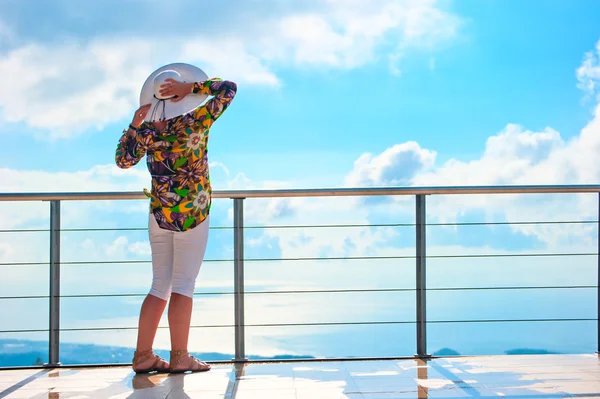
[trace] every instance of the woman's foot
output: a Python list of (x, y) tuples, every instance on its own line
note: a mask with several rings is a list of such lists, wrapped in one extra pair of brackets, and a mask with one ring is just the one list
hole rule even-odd
[(210, 365), (197, 359), (190, 355), (188, 351), (171, 351), (171, 355), (170, 362), (171, 367), (170, 372), (173, 373), (184, 373), (188, 371), (193, 372), (200, 372), (207, 371), (211, 369)]
[(163, 359), (157, 355), (152, 352), (154, 351), (151, 350), (142, 352), (137, 351), (134, 353), (134, 357), (132, 363), (133, 370), (137, 373), (145, 373), (156, 372), (165, 373), (170, 371), (170, 365)]

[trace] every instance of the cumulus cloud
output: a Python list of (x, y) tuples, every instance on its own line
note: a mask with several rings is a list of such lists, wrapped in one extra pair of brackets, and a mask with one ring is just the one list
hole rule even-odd
[(598, 93), (600, 77), (600, 41), (597, 42), (595, 50), (585, 54), (582, 64), (577, 70), (578, 87), (585, 91), (589, 96), (597, 95)]
[[(283, 218), (293, 217), (301, 207), (303, 202), (301, 198), (262, 198), (258, 199), (246, 199), (244, 206), (244, 216), (246, 224), (259, 224), (264, 225)], [(254, 181), (243, 173), (239, 173), (227, 182), (227, 189), (236, 190), (277, 189), (292, 188), (289, 182), (266, 181), (258, 182)], [(233, 207), (228, 209), (229, 220), (233, 221)]]
[(133, 254), (141, 257), (148, 258), (151, 254), (151, 249), (150, 245), (148, 241), (139, 241), (133, 243), (129, 245), (128, 250)]
[(413, 141), (395, 145), (387, 149), (378, 155), (367, 153), (362, 155), (355, 161), (353, 169), (346, 178), (346, 184), (349, 186), (386, 186), (407, 185), (419, 173), (427, 172), (433, 166), (437, 154), (436, 152), (421, 148), (419, 144)]
[(492, 185), (515, 184), (548, 184), (564, 182), (573, 178), (569, 174), (570, 168), (557, 168), (547, 169), (549, 160), (565, 149), (566, 145), (557, 131), (548, 128), (540, 132), (534, 132), (524, 129), (521, 125), (509, 124), (502, 131), (488, 138), (483, 155), (478, 159), (466, 162), (455, 159), (448, 160), (445, 164), (414, 176), (410, 184), (419, 185)]
[[(539, 132), (529, 131), (518, 125), (509, 124), (501, 131), (487, 140), (485, 150), (480, 158), (468, 162), (453, 158), (441, 165), (435, 165), (435, 151), (422, 148), (412, 142), (395, 145), (376, 155), (365, 154), (358, 158), (353, 169), (346, 177), (346, 184), (353, 186), (483, 186), (560, 184), (597, 184), (600, 180), (600, 171), (592, 166), (600, 154), (600, 105), (590, 122), (584, 127), (579, 135), (567, 141), (563, 140), (559, 132), (549, 128)], [(486, 221), (549, 221), (594, 220), (597, 216), (597, 196), (588, 194), (576, 195), (506, 195), (449, 195), (428, 197), (429, 202), (435, 205), (428, 208), (428, 216), (439, 222), (453, 223), (466, 214), (480, 211)], [(594, 228), (590, 225), (512, 225), (514, 230), (537, 238), (550, 246), (571, 242), (575, 239), (587, 241), (594, 240), (590, 235)], [(398, 206), (407, 199), (398, 197), (382, 203), (373, 202), (390, 215), (402, 214), (407, 209)]]
[[(326, 65), (331, 67), (350, 68), (361, 66), (379, 58), (378, 50), (384, 49), (384, 54), (396, 52), (400, 49), (428, 47), (454, 38), (461, 23), (458, 17), (440, 9), (436, 1), (402, 1), (376, 0), (368, 2), (353, 0), (349, 1), (330, 0), (321, 2), (320, 7), (300, 13), (283, 16), (276, 26), (280, 34), (275, 37), (265, 38), (262, 53), (265, 58), (287, 63), (291, 62), (303, 65)], [(391, 42), (392, 46), (385, 47), (387, 39)], [(281, 46), (282, 41), (288, 42), (288, 46)]]
[[(129, 116), (133, 108), (139, 105), (139, 90), (147, 75), (159, 64), (182, 58), (192, 63), (200, 62), (210, 74), (223, 73), (228, 77), (241, 83), (276, 84), (277, 78), (235, 45), (228, 43), (221, 45), (213, 42), (200, 46), (190, 42), (184, 43), (181, 49), (171, 49), (166, 42), (153, 43), (147, 40), (133, 39), (109, 39), (103, 38), (87, 43), (74, 42), (58, 45), (31, 44), (14, 49), (0, 56), (0, 107), (2, 118), (9, 122), (25, 122), (28, 126), (49, 131), (49, 138), (65, 138), (92, 128), (100, 130), (107, 124)], [(208, 56), (216, 52), (220, 57)]]
[[(232, 79), (243, 85), (279, 86), (280, 78), (274, 73), (275, 67), (322, 66), (337, 68), (356, 68), (378, 60), (379, 54), (402, 49), (429, 47), (438, 42), (444, 42), (453, 38), (460, 24), (458, 17), (440, 8), (436, 0), (406, 1), (376, 0), (375, 4), (353, 1), (351, 5), (337, 0), (315, 0), (302, 5), (287, 3), (264, 12), (241, 3), (239, 8), (230, 4), (223, 14), (237, 21), (235, 31), (220, 23), (190, 24), (177, 33), (161, 29), (160, 34), (148, 32), (141, 34), (127, 31), (128, 27), (116, 28), (77, 40), (65, 33), (21, 40), (4, 51), (0, 51), (0, 112), (4, 120), (50, 131), (49, 138), (66, 138), (89, 129), (101, 129), (107, 124), (125, 118), (138, 103), (139, 88), (149, 73), (160, 65), (178, 60), (201, 65), (209, 75)], [(122, 11), (137, 19), (142, 11), (146, 20), (163, 19), (163, 15), (146, 15), (154, 9), (133, 10), (125, 6)], [(8, 28), (0, 23), (0, 37), (8, 37)], [(65, 10), (67, 16), (80, 6), (72, 5)], [(239, 16), (232, 16), (229, 9), (238, 9)], [(25, 30), (11, 35), (26, 35)], [(57, 18), (66, 18), (58, 13)]]

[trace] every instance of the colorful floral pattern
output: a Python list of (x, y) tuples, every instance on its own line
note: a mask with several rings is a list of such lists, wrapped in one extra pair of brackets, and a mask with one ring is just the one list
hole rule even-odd
[(203, 82), (194, 83), (192, 92), (214, 96), (203, 105), (184, 115), (168, 120), (165, 129), (160, 132), (150, 123), (143, 123), (132, 137), (124, 131), (118, 144), (115, 157), (117, 166), (124, 169), (133, 167), (146, 155), (148, 169), (152, 177), (152, 187), (151, 192), (144, 188), (145, 194), (151, 199), (150, 208), (161, 228), (173, 231), (183, 231), (190, 230), (204, 221), (209, 213), (212, 200), (208, 161), (208, 149), (209, 129), (228, 107), (236, 95), (237, 87), (235, 83), (214, 78)]

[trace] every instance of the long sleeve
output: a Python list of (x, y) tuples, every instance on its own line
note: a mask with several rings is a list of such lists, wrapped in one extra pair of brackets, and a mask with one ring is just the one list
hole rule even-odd
[(237, 92), (237, 87), (236, 83), (229, 81), (224, 81), (218, 78), (214, 78), (201, 82), (196, 82), (193, 86), (192, 93), (199, 94), (205, 94), (213, 97), (208, 101), (204, 107), (197, 108), (194, 113), (194, 118), (202, 123), (205, 128), (210, 129), (211, 125), (218, 119), (229, 106), (233, 100)]
[(124, 130), (117, 147), (115, 157), (115, 161), (118, 167), (122, 169), (130, 168), (136, 165), (143, 158), (146, 153), (147, 146), (143, 144), (143, 140), (138, 132), (133, 136), (127, 134), (127, 130)]

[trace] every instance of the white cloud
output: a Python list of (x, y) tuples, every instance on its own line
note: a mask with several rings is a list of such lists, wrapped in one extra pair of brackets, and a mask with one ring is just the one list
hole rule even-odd
[(585, 91), (588, 95), (592, 96), (599, 93), (600, 69), (600, 41), (598, 41), (596, 45), (596, 49), (585, 54), (583, 62), (581, 66), (577, 70), (578, 87)]
[[(549, 128), (541, 132), (535, 132), (524, 130), (521, 126), (509, 124), (501, 132), (487, 139), (485, 151), (481, 158), (468, 162), (452, 159), (441, 166), (414, 176), (410, 183), (417, 185), (491, 185), (514, 184), (549, 184), (570, 181), (574, 178), (568, 175), (572, 168), (556, 168), (548, 169), (549, 160), (555, 157), (567, 147), (559, 133)], [(569, 158), (566, 163), (573, 162)]]
[[(600, 170), (594, 166), (600, 154), (600, 105), (598, 105), (591, 121), (584, 127), (579, 135), (568, 141), (563, 140), (558, 132), (550, 128), (540, 132), (529, 131), (511, 123), (502, 131), (488, 139), (485, 150), (481, 158), (467, 162), (451, 159), (439, 167), (434, 166), (435, 152), (418, 147), (415, 143), (407, 143), (393, 146), (378, 155), (365, 154), (356, 161), (354, 168), (347, 177), (347, 184), (363, 186), (397, 186), (446, 186), (572, 184), (598, 184), (600, 180)], [(562, 195), (450, 195), (429, 197), (428, 201), (436, 205), (428, 208), (428, 216), (442, 222), (455, 222), (459, 216), (475, 211), (482, 211), (486, 221), (549, 221), (594, 220), (597, 216), (597, 196), (592, 194)], [(593, 225), (512, 225), (513, 230), (535, 237), (551, 246), (581, 240), (589, 243), (595, 239), (591, 235), (594, 229)], [(398, 214), (398, 199), (386, 209), (392, 214)]]
[(181, 47), (180, 57), (193, 63), (197, 64), (207, 71), (207, 74), (217, 75), (226, 79), (231, 79), (242, 84), (251, 84), (267, 86), (275, 86), (279, 85), (279, 79), (268, 68), (260, 58), (250, 52), (242, 38), (231, 38), (215, 39), (207, 37), (200, 37), (193, 40), (185, 42)]
[[(189, 62), (198, 62), (205, 66), (207, 73), (226, 73), (226, 77), (244, 83), (276, 84), (278, 80), (239, 48), (226, 43), (221, 46), (214, 42), (194, 50), (194, 43), (188, 42), (180, 48), (169, 49), (168, 42), (153, 43), (147, 40), (133, 39), (99, 39), (88, 43), (70, 43), (59, 45), (30, 44), (13, 50), (0, 56), (0, 107), (4, 119), (9, 122), (24, 122), (31, 127), (50, 131), (49, 138), (63, 138), (80, 133), (89, 128), (103, 129), (106, 124), (127, 118), (139, 103), (139, 89), (147, 76), (157, 64), (182, 57)], [(156, 59), (157, 52), (161, 54), (161, 60)], [(207, 56), (216, 53), (219, 57)]]
[(414, 176), (427, 170), (433, 166), (437, 153), (420, 147), (418, 143), (414, 142), (408, 142), (395, 145), (387, 149), (380, 154), (375, 156), (369, 153), (362, 154), (355, 162), (353, 170), (349, 174), (346, 179), (346, 185), (351, 186), (363, 186), (406, 185)]
[(223, 163), (214, 161), (215, 162), (210, 162), (209, 166), (213, 171), (215, 168), (219, 168), (222, 169), (228, 179), (230, 175), (230, 171), (229, 170)]
[[(303, 198), (267, 198), (263, 199), (250, 199), (245, 201), (244, 206), (244, 218), (247, 225), (258, 223), (262, 225), (272, 222), (275, 220), (294, 215), (301, 207), (303, 202)], [(249, 178), (243, 173), (238, 173), (235, 177), (227, 182), (227, 189), (234, 190), (273, 189), (277, 189), (292, 188), (291, 182), (264, 181), (262, 184), (257, 184)], [(232, 207), (228, 209), (229, 220), (233, 221), (233, 209)]]
[(127, 237), (123, 236), (119, 236), (107, 247), (105, 251), (105, 255), (109, 258), (125, 259), (127, 251), (127, 247), (128, 241)]
[[(95, 192), (140, 191), (144, 187), (150, 187), (150, 180), (146, 172), (138, 168), (123, 170), (113, 165), (98, 165), (84, 171), (68, 172), (52, 172), (32, 170), (17, 170), (6, 168), (0, 168), (3, 178), (0, 182), (0, 192), (8, 193), (15, 192), (23, 192), (25, 187), (35, 187), (35, 192)], [(13, 216), (0, 218), (0, 229), (8, 229), (26, 226), (30, 228), (48, 227), (49, 207), (47, 203), (35, 202), (15, 202), (13, 203), (4, 203), (6, 209)], [(63, 226), (84, 226), (94, 214), (89, 211), (110, 209), (110, 201), (82, 201), (75, 203), (64, 204), (61, 218)], [(122, 204), (127, 207), (134, 206), (134, 202)]]
[[(597, 184), (600, 180), (600, 171), (593, 166), (600, 153), (600, 115), (597, 110), (591, 122), (582, 130), (580, 135), (566, 142), (557, 131), (548, 128), (540, 132), (528, 131), (517, 125), (509, 124), (500, 132), (487, 140), (485, 151), (480, 158), (466, 162), (456, 159), (451, 159), (438, 167), (434, 165), (436, 152), (421, 148), (415, 143), (405, 143), (392, 146), (378, 155), (366, 154), (360, 156), (346, 179), (346, 184), (353, 186), (483, 186), (562, 184)], [(597, 196), (592, 194), (572, 195), (449, 195), (428, 197), (428, 217), (432, 220), (447, 223), (456, 222), (460, 216), (476, 211), (482, 212), (486, 221), (549, 221), (594, 220), (597, 216)], [(513, 230), (535, 237), (551, 246), (578, 240), (592, 241), (593, 225), (512, 225)], [(406, 198), (398, 197), (390, 203), (376, 205), (391, 215), (407, 214), (399, 204), (406, 203)]]
[(429, 47), (454, 38), (460, 25), (460, 19), (452, 14), (440, 10), (436, 1), (400, 1), (378, 0), (367, 2), (355, 0), (331, 0), (323, 2), (324, 6), (318, 10), (283, 17), (279, 22), (280, 36), (291, 44), (284, 48), (278, 44), (271, 45), (267, 39), (265, 58), (284, 60), (290, 59), (299, 64), (314, 65), (326, 65), (334, 67), (350, 68), (365, 65), (379, 58), (378, 50), (384, 47), (384, 54), (405, 49)]
[(148, 258), (151, 254), (151, 249), (150, 245), (148, 241), (144, 241), (144, 242), (139, 241), (133, 243), (129, 245), (128, 250), (130, 252), (135, 255), (142, 257)]
[[(30, 41), (0, 53), (0, 111), (4, 120), (51, 132), (46, 136), (53, 139), (69, 137), (91, 128), (102, 129), (106, 124), (127, 118), (138, 104), (139, 88), (151, 70), (163, 64), (179, 60), (200, 65), (211, 75), (233, 80), (243, 85), (277, 86), (281, 82), (272, 70), (277, 66), (325, 66), (337, 68), (355, 68), (377, 61), (380, 53), (425, 47), (452, 39), (461, 23), (456, 16), (439, 8), (436, 1), (403, 1), (379, 0), (368, 4), (354, 0), (351, 6), (339, 0), (322, 0), (261, 14), (258, 10), (245, 10), (246, 18), (233, 31), (217, 26), (203, 30), (199, 25), (193, 33), (161, 30), (161, 35), (142, 36), (129, 33), (120, 35), (115, 31), (101, 33), (89, 39), (53, 41), (52, 37), (47, 38), (48, 42)], [(0, 25), (0, 35), (7, 30)]]

